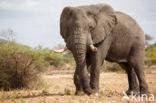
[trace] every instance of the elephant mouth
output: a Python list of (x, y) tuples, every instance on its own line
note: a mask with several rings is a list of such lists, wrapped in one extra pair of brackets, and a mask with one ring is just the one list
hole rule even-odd
[[(62, 53), (66, 51), (67, 49), (67, 47), (62, 48), (64, 49), (57, 50), (53, 50), (54, 53)], [(90, 51), (97, 52), (98, 49), (92, 44), (88, 46), (90, 47), (89, 48), (92, 50)]]

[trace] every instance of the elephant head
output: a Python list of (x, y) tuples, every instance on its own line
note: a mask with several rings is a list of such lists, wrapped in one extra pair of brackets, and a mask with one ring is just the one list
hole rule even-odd
[[(100, 4), (98, 5), (85, 6), (75, 7), (65, 7), (61, 15), (60, 22), (60, 32), (66, 43), (68, 49), (70, 49), (75, 55), (79, 55), (79, 57), (85, 57), (85, 54), (89, 47), (92, 51), (96, 52), (97, 49), (96, 48), (94, 45), (104, 40), (110, 33), (117, 22), (116, 15), (115, 17), (114, 10), (108, 5), (104, 4)], [(82, 59), (83, 58), (79, 58), (81, 62)]]

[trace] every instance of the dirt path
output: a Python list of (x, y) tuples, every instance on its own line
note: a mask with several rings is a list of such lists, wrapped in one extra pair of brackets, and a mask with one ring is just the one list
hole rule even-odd
[[(48, 79), (53, 78), (72, 78), (73, 76), (73, 74), (55, 74), (53, 75), (45, 75), (45, 78), (50, 78)], [(112, 75), (117, 73), (112, 72), (108, 72), (110, 73), (106, 72), (108, 73), (101, 73), (100, 76), (103, 76), (101, 77), (106, 76), (107, 76), (111, 74), (112, 74)]]
[(72, 78), (74, 76), (71, 74), (66, 74), (60, 75), (62, 74), (57, 74), (55, 75), (45, 75), (45, 78), (51, 79), (54, 78)]

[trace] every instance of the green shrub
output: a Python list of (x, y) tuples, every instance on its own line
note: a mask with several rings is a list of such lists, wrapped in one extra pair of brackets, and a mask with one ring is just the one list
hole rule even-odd
[(107, 71), (108, 68), (107, 67), (108, 62), (106, 61), (104, 61), (103, 65), (101, 67), (101, 71)]
[(49, 62), (50, 65), (59, 66), (63, 66), (65, 63), (65, 61), (63, 61), (63, 55), (61, 54), (48, 53), (47, 55), (46, 53), (45, 60)]
[(105, 61), (104, 62), (104, 63), (101, 68), (101, 71), (108, 72), (125, 72), (125, 71), (120, 65), (116, 63), (112, 63)]
[(146, 48), (145, 51), (145, 64), (149, 65), (156, 64), (156, 44), (152, 45)]
[(75, 63), (73, 57), (70, 52), (71, 51), (68, 51), (64, 53), (52, 53), (54, 52), (50, 49), (46, 48), (44, 49), (40, 49), (40, 51), (41, 51), (43, 56), (44, 56), (45, 61), (46, 61), (51, 65), (53, 65), (57, 67), (58, 66), (62, 66), (66, 64), (74, 65), (73, 64)]
[(48, 63), (44, 60), (44, 56), (43, 56), (41, 51), (39, 50), (35, 50), (27, 46), (20, 45), (15, 43), (8, 43), (0, 45), (0, 88), (2, 88), (5, 90), (20, 88), (36, 88), (40, 82), (41, 81), (40, 78), (43, 71), (45, 71), (48, 65)]

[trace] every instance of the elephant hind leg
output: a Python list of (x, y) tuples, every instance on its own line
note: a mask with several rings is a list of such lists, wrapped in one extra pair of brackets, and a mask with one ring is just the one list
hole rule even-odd
[(126, 91), (127, 95), (131, 95), (132, 91), (133, 93), (134, 94), (138, 94), (139, 87), (137, 81), (136, 76), (136, 72), (135, 74), (134, 68), (133, 68), (127, 63), (119, 63), (119, 64), (126, 72), (128, 77), (129, 89)]
[(130, 57), (130, 64), (134, 69), (138, 79), (139, 83), (140, 90), (140, 94), (148, 94), (149, 92), (148, 93), (148, 88), (145, 77), (144, 70), (144, 49), (140, 50), (138, 47), (138, 49), (133, 51), (131, 56)]

